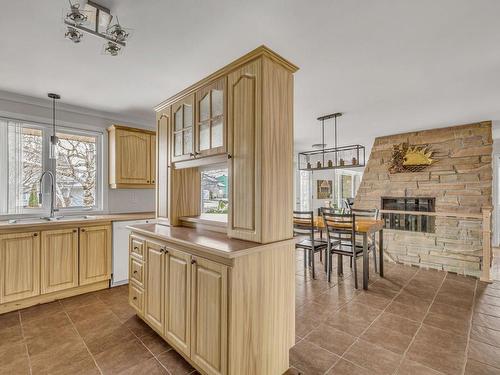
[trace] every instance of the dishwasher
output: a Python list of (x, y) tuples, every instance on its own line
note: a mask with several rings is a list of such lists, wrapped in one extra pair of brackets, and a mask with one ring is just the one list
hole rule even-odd
[(153, 223), (155, 219), (146, 219), (148, 220), (117, 221), (113, 222), (112, 227), (113, 232), (112, 236), (113, 240), (112, 249), (112, 276), (111, 285), (112, 287), (126, 284), (129, 282), (129, 267), (128, 263), (129, 259), (129, 240), (130, 230), (126, 227), (131, 225)]

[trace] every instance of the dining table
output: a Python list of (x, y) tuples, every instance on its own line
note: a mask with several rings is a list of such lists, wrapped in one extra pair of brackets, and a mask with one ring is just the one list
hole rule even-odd
[[(378, 248), (379, 252), (379, 273), (380, 277), (384, 277), (383, 258), (383, 236), (384, 220), (366, 217), (360, 217), (355, 219), (355, 233), (362, 235), (363, 241), (363, 289), (368, 289), (369, 273), (368, 241), (368, 237), (378, 232), (379, 236)], [(322, 216), (314, 216), (314, 225), (318, 230), (322, 231), (326, 229)], [(351, 227), (351, 224), (343, 224), (339, 222), (332, 225), (343, 228)], [(342, 272), (342, 257), (338, 255), (338, 268), (339, 272)]]

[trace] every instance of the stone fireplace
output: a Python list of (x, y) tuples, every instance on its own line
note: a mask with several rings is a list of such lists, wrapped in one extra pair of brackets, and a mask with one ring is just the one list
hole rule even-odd
[[(491, 206), (492, 186), (492, 140), (491, 121), (472, 124), (380, 137), (375, 140), (354, 204), (358, 208), (379, 208), (386, 223), (384, 234), (385, 253), (392, 261), (475, 276), (480, 274), (483, 243), (481, 208)], [(417, 146), (428, 146), (434, 153), (435, 163), (421, 171), (408, 173), (389, 173), (389, 169), (393, 145), (404, 142)]]

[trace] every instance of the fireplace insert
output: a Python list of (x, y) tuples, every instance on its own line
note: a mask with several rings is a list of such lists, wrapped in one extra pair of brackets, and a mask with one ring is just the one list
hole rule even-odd
[(421, 197), (382, 197), (381, 209), (392, 212), (382, 212), (382, 218), (385, 222), (385, 228), (398, 230), (418, 232), (431, 233), (435, 233), (435, 217), (427, 215), (424, 212), (435, 212), (435, 198)]

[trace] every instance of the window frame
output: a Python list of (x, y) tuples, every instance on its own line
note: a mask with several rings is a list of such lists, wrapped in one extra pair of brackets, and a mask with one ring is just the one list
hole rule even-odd
[[(56, 133), (63, 133), (71, 135), (79, 135), (96, 137), (96, 192), (95, 203), (93, 207), (56, 207), (61, 216), (82, 213), (94, 213), (103, 211), (104, 182), (103, 184), (104, 168), (104, 135), (102, 131), (84, 129), (58, 125), (56, 129)], [(44, 178), (43, 185), (44, 199), (40, 208), (21, 208), (19, 213), (8, 212), (9, 201), (8, 190), (8, 162), (0, 163), (0, 181), (7, 181), (0, 184), (0, 218), (19, 217), (28, 217), (39, 216), (48, 212), (50, 208), (50, 199), (45, 198), (49, 192), (49, 178)], [(52, 125), (50, 124), (27, 120), (0, 116), (0, 119), (6, 122), (13, 121), (20, 123), (24, 127), (38, 129), (42, 130), (42, 171), (51, 170), (56, 177), (56, 160), (49, 159), (49, 151), (50, 137), (52, 134)], [(8, 160), (8, 149), (6, 146), (8, 142), (8, 126), (0, 126), (0, 161), (4, 160)]]
[[(203, 210), (203, 196), (202, 181), (203, 183), (202, 173), (213, 170), (224, 169), (228, 170), (228, 177), (229, 175), (229, 166), (227, 162), (223, 162), (221, 163), (217, 163), (211, 164), (197, 168), (200, 174), (200, 192), (199, 196), (200, 202), (200, 216), (205, 219), (210, 220), (211, 216), (209, 215), (221, 215), (219, 216), (225, 215), (225, 222), (227, 222), (229, 213), (222, 214), (204, 213)], [(227, 186), (228, 202), (229, 204), (229, 186)], [(213, 220), (217, 222), (222, 220)], [(217, 216), (213, 216), (212, 219), (213, 219)], [(229, 177), (228, 179), (228, 185), (229, 183)], [(229, 211), (229, 205), (228, 208)]]

